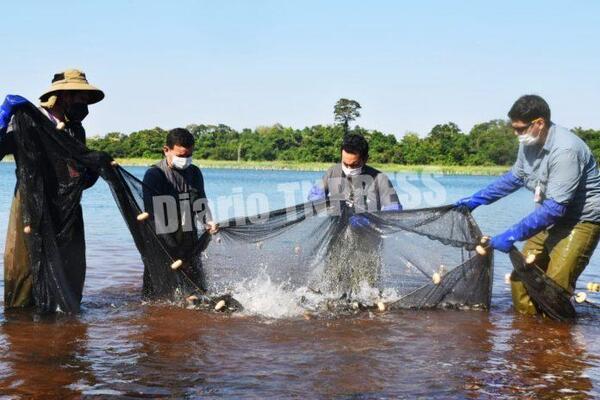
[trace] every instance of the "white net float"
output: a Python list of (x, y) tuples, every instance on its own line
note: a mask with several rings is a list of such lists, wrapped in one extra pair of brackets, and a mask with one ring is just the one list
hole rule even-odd
[(224, 308), (226, 304), (225, 300), (221, 300), (214, 306), (215, 311), (219, 311)]
[(578, 292), (574, 297), (575, 301), (578, 303), (582, 303), (586, 301), (587, 297), (587, 296), (585, 292)]
[(141, 222), (149, 218), (150, 214), (148, 212), (144, 212), (139, 214), (138, 213), (137, 220)]

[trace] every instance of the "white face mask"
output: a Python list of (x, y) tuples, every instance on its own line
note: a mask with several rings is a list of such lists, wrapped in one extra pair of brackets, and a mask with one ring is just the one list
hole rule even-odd
[(540, 140), (540, 135), (535, 136), (530, 132), (526, 133), (525, 133), (518, 136), (518, 141), (525, 146), (529, 146), (537, 144)]
[(192, 157), (180, 157), (173, 155), (172, 160), (171, 162), (173, 167), (180, 170), (183, 170), (189, 167), (192, 163)]
[(362, 171), (362, 167), (355, 168), (351, 168), (347, 167), (342, 163), (342, 170), (346, 176), (355, 176), (360, 175)]

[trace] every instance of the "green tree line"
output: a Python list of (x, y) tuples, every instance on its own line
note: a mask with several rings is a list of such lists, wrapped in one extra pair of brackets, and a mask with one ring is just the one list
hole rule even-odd
[[(518, 146), (517, 140), (508, 122), (503, 120), (494, 120), (475, 125), (469, 132), (464, 132), (453, 122), (434, 126), (424, 138), (409, 132), (399, 139), (393, 135), (356, 126), (352, 131), (363, 134), (370, 143), (370, 162), (418, 165), (509, 165), (514, 162)], [(201, 125), (187, 126), (196, 139), (194, 157), (199, 159), (253, 161), (336, 162), (339, 158), (339, 149), (345, 130), (344, 125), (320, 125), (298, 129), (282, 126), (278, 124), (237, 131), (226, 125)], [(161, 158), (167, 131), (158, 127), (134, 132), (127, 135), (116, 132), (109, 133), (103, 137), (88, 138), (88, 145), (91, 149), (105, 151), (117, 158)], [(600, 130), (574, 128), (575, 132), (587, 142), (594, 152), (596, 159), (600, 159)]]

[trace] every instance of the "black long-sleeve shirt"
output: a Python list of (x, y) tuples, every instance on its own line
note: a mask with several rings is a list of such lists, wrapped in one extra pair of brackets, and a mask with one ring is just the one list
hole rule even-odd
[[(190, 246), (194, 247), (198, 237), (196, 221), (204, 223), (212, 220), (205, 193), (203, 176), (199, 168), (193, 165), (184, 170), (170, 169), (164, 161), (148, 169), (145, 174), (143, 181), (144, 185), (143, 192), (144, 209), (163, 222), (168, 216), (155, 214), (153, 202), (155, 196), (171, 196), (175, 199), (177, 206), (178, 229), (175, 233), (163, 235), (164, 239), (170, 247), (184, 248)], [(184, 216), (185, 212), (181, 208), (181, 194), (189, 194), (189, 201), (189, 209), (192, 215)], [(201, 205), (196, 204), (197, 200), (203, 201)]]
[[(185, 191), (176, 187), (173, 183), (168, 180), (164, 172), (157, 166), (152, 166), (146, 172), (143, 179), (144, 187), (143, 195), (144, 199), (144, 206), (147, 211), (153, 212), (153, 196), (170, 195), (176, 198)], [(179, 174), (185, 181), (190, 190), (190, 199), (192, 202), (197, 199), (206, 199), (203, 176), (199, 168), (193, 164), (184, 170), (174, 170), (173, 173)]]

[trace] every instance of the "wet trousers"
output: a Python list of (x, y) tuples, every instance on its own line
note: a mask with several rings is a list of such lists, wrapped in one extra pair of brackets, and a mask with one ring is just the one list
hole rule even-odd
[(26, 307), (34, 305), (32, 294), (32, 275), (30, 262), (26, 244), (19, 191), (17, 191), (12, 203), (9, 220), (6, 241), (4, 257), (4, 308)]
[[(550, 278), (562, 287), (570, 292), (574, 291), (577, 279), (587, 266), (600, 238), (600, 223), (580, 222), (573, 225), (556, 225), (531, 237), (525, 244), (522, 252), (526, 257), (533, 253), (536, 257), (536, 263), (546, 274)], [(537, 313), (536, 307), (527, 293), (524, 285), (513, 272), (511, 279), (511, 285), (513, 305), (518, 312), (532, 315)]]

